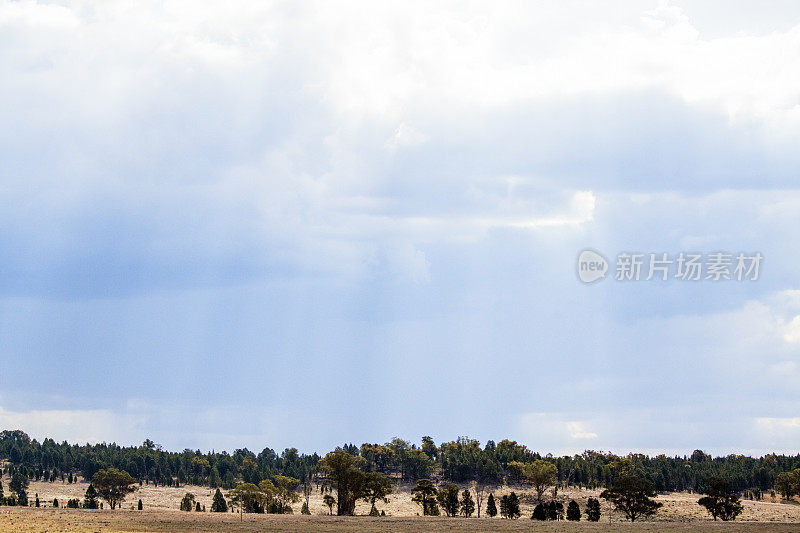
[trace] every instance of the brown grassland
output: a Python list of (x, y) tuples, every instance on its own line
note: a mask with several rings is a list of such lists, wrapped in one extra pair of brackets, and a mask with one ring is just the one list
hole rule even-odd
[[(737, 521), (732, 523), (714, 522), (697, 503), (698, 494), (676, 493), (661, 495), (657, 499), (664, 504), (654, 520), (632, 524), (626, 522), (603, 502), (603, 517), (600, 523), (536, 522), (529, 519), (534, 503), (529, 489), (522, 487), (513, 488), (521, 497), (522, 516), (519, 520), (431, 517), (418, 517), (419, 506), (411, 501), (410, 485), (404, 486), (392, 496), (389, 503), (379, 505), (389, 516), (379, 518), (330, 516), (318, 490), (312, 494), (310, 501), (312, 516), (292, 515), (249, 515), (183, 512), (177, 510), (181, 497), (187, 492), (193, 493), (201, 504), (209, 510), (213, 491), (207, 487), (185, 486), (181, 488), (144, 486), (128, 497), (121, 510), (52, 509), (53, 498), (58, 498), (62, 506), (71, 498), (81, 498), (88, 485), (82, 482), (73, 484), (32, 482), (29, 491), (32, 501), (37, 493), (44, 508), (0, 507), (0, 532), (20, 531), (43, 532), (167, 532), (212, 531), (235, 532), (266, 531), (337, 532), (442, 531), (648, 531), (800, 532), (800, 504), (771, 501), (743, 501), (744, 511)], [(588, 497), (598, 495), (597, 491), (571, 489), (559, 492), (559, 497), (574, 498), (583, 508)], [(507, 486), (491, 489), (496, 497), (511, 491)], [(359, 502), (357, 514), (367, 514), (368, 504)], [(144, 511), (131, 510), (141, 497)], [(294, 506), (296, 514), (300, 507), (299, 503)]]

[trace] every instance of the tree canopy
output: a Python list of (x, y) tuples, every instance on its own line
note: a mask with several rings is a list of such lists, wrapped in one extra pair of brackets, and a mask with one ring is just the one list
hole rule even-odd
[(92, 478), (92, 484), (101, 498), (105, 499), (113, 509), (123, 501), (127, 495), (133, 492), (137, 489), (137, 482), (128, 472), (112, 468), (97, 471)]
[(615, 481), (613, 486), (603, 491), (600, 496), (612, 503), (616, 510), (623, 512), (628, 520), (634, 521), (639, 518), (653, 515), (664, 504), (652, 500), (656, 495), (652, 482), (641, 476), (633, 474), (625, 474)]

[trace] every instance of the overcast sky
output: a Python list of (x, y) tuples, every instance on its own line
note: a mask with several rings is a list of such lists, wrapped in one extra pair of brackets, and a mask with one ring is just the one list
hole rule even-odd
[[(136, 444), (148, 437), (170, 449), (286, 448), (323, 452), (345, 442), (383, 442), (393, 437), (515, 439), (540, 452), (571, 453), (586, 449), (659, 453), (797, 452), (800, 439), (800, 177), (800, 6), (795, 2), (362, 2), (41, 2), (0, 0), (0, 428), (22, 428), (34, 437)], [(765, 257), (757, 282), (578, 282), (574, 260), (583, 248), (601, 250), (612, 262), (618, 252), (760, 252)]]

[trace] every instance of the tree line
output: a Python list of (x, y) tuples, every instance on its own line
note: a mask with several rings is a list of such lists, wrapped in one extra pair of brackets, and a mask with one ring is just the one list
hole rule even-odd
[[(474, 482), (483, 485), (520, 483), (529, 477), (531, 465), (553, 471), (556, 486), (594, 488), (611, 487), (619, 476), (621, 459), (630, 462), (653, 486), (657, 492), (691, 490), (699, 493), (707, 491), (707, 479), (724, 478), (734, 492), (747, 492), (755, 497), (766, 491), (777, 490), (790, 497), (800, 491), (800, 456), (770, 454), (760, 457), (737, 455), (713, 457), (699, 450), (687, 456), (629, 454), (623, 457), (610, 453), (591, 451), (569, 456), (542, 455), (515, 441), (489, 441), (484, 445), (466, 437), (438, 444), (426, 435), (419, 444), (397, 438), (385, 443), (346, 444), (336, 449), (358, 459), (359, 469), (366, 473), (379, 473), (396, 481), (413, 483), (421, 479), (438, 479), (444, 482), (461, 483)], [(129, 473), (138, 483), (174, 486), (193, 484), (232, 489), (240, 483), (258, 484), (277, 475), (296, 479), (302, 484), (318, 474), (325, 463), (319, 454), (303, 454), (293, 447), (279, 453), (267, 447), (257, 454), (245, 448), (227, 452), (187, 450), (180, 452), (165, 451), (149, 439), (139, 446), (122, 446), (107, 443), (82, 445), (45, 439), (41, 443), (21, 431), (0, 431), (0, 458), (6, 461), (6, 473), (19, 473), (28, 479), (72, 482), (80, 475), (88, 481), (100, 470), (114, 468)]]
[[(377, 503), (388, 502), (397, 482), (402, 482), (406, 475), (415, 480), (411, 499), (420, 506), (423, 515), (471, 516), (475, 513), (479, 519), (488, 487), (503, 483), (524, 485), (532, 488), (537, 502), (531, 518), (541, 520), (560, 520), (564, 518), (565, 502), (557, 498), (558, 488), (564, 485), (559, 468), (559, 460), (552, 457), (542, 458), (516, 443), (505, 441), (496, 446), (490, 442), (482, 450), (475, 441), (464, 438), (437, 446), (426, 436), (418, 449), (414, 444), (404, 448), (409, 456), (426, 455), (428, 467), (424, 470), (406, 469), (391, 460), (392, 443), (385, 445), (365, 444), (360, 448), (347, 444), (315, 460), (304, 473), (303, 479), (276, 473), (254, 482), (239, 478), (225, 496), (217, 486), (211, 512), (227, 512), (228, 508), (249, 513), (293, 513), (292, 504), (301, 501), (300, 486), (305, 499), (301, 512), (309, 515), (309, 498), (312, 490), (321, 490), (331, 515), (336, 504), (337, 515), (354, 515), (357, 500), (370, 503), (370, 515), (379, 516)], [(610, 471), (609, 481), (599, 496), (632, 521), (653, 515), (663, 505), (652, 498), (659, 493), (646, 464), (647, 456), (630, 454), (625, 457), (615, 457), (605, 465)], [(121, 469), (110, 467), (94, 471), (82, 505), (76, 500), (67, 501), (67, 507), (97, 508), (97, 497), (104, 499), (113, 510), (144, 481)], [(703, 497), (697, 501), (714, 519), (733, 520), (743, 511), (739, 493), (730, 479), (719, 474), (725, 469), (707, 468), (701, 482)], [(10, 476), (11, 496), (5, 497), (0, 480), (0, 505), (29, 505), (27, 492), (31, 467), (10, 460), (4, 469)], [(777, 473), (775, 487), (788, 500), (800, 491), (800, 468)], [(464, 490), (450, 480), (465, 473), (454, 460), (465, 451), (478, 452)], [(513, 490), (499, 499), (500, 516), (509, 519), (519, 518), (519, 498)], [(35, 448), (37, 443), (22, 432), (2, 432), (0, 442), (13, 441), (16, 447), (21, 441)], [(179, 505), (182, 511), (206, 511), (188, 492)], [(599, 520), (599, 501), (589, 497), (585, 514), (589, 521)], [(693, 461), (714, 466), (714, 459), (697, 450), (690, 458), (684, 458), (688, 469)], [(582, 514), (577, 502), (570, 500), (565, 507), (567, 520), (579, 520)], [(486, 501), (486, 516), (495, 517), (498, 507), (492, 492)], [(148, 440), (135, 450), (166, 454)], [(438, 462), (438, 482), (418, 474), (432, 475)], [(497, 454), (502, 449), (516, 451), (516, 454)], [(551, 488), (552, 499), (546, 502), (543, 497)], [(498, 462), (498, 456), (508, 459), (523, 459)], [(37, 493), (34, 507), (41, 506)], [(193, 455), (192, 464), (203, 454)], [(71, 471), (67, 477), (71, 483), (74, 477)], [(140, 499), (138, 509), (144, 508)]]

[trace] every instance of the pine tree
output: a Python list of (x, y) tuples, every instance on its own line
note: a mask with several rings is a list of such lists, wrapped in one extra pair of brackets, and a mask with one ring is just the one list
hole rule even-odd
[(486, 514), (491, 518), (495, 517), (497, 514), (497, 509), (494, 497), (492, 493), (490, 493), (487, 502)]
[(197, 512), (201, 512), (201, 507), (199, 502), (196, 502), (195, 511)]
[(470, 518), (475, 510), (475, 503), (471, 495), (471, 493), (468, 489), (463, 491), (461, 500), (460, 505), (461, 511), (466, 518)]
[(301, 510), (301, 514), (306, 515), (310, 515), (311, 513), (309, 508), (307, 502), (303, 502), (303, 504)]
[(26, 475), (19, 471), (17, 471), (12, 476), (9, 486), (11, 492), (16, 493), (17, 499), (17, 504), (21, 506), (27, 506), (28, 502), (27, 489), (29, 485), (29, 481)]
[(58, 508), (59, 506), (59, 502), (57, 498), (56, 497), (53, 501), (53, 506), (54, 508)]
[(578, 504), (575, 500), (571, 500), (567, 508), (566, 516), (567, 520), (572, 521), (580, 521), (581, 515), (580, 509)]
[(91, 483), (85, 492), (84, 499), (84, 508), (89, 509), (97, 509), (98, 507), (97, 494), (96, 490)]
[(520, 510), (519, 499), (515, 492), (512, 491), (508, 497), (508, 506), (507, 517), (510, 519), (514, 519), (519, 518), (520, 514)]
[(143, 503), (141, 499), (139, 499), (138, 502), (138, 510), (143, 510)]
[(536, 520), (543, 521), (547, 520), (547, 511), (543, 503), (538, 503), (534, 509), (531, 519)]
[(594, 522), (598, 522), (601, 516), (600, 503), (598, 499), (594, 498), (588, 498), (587, 504), (585, 513), (588, 521)]
[(212, 501), (211, 512), (227, 512), (228, 508), (228, 505), (219, 488), (217, 488)]

